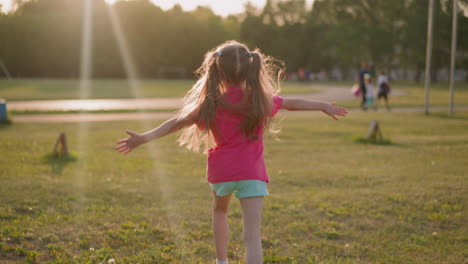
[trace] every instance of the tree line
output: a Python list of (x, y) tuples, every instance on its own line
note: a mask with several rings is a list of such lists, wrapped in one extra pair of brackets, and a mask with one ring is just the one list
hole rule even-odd
[[(361, 62), (368, 62), (380, 69), (404, 69), (416, 72), (415, 79), (420, 79), (425, 65), (428, 0), (315, 0), (312, 8), (308, 7), (305, 0), (268, 0), (261, 9), (247, 3), (244, 13), (221, 17), (205, 6), (186, 12), (178, 5), (165, 11), (148, 0), (117, 1), (111, 7), (102, 0), (92, 0), (92, 70), (94, 78), (115, 78), (126, 77), (121, 55), (110, 17), (110, 7), (115, 12), (139, 77), (144, 78), (193, 77), (194, 70), (199, 66), (206, 51), (227, 40), (234, 39), (244, 42), (251, 48), (258, 47), (267, 54), (284, 61), (289, 71), (295, 71), (300, 68), (316, 71), (336, 69), (350, 77)], [(0, 61), (14, 77), (77, 78), (80, 74), (80, 62), (82, 39), (84, 1), (68, 0), (15, 0), (17, 7), (14, 12), (0, 14)], [(436, 0), (434, 11), (433, 58), (432, 72), (449, 67), (452, 15), (452, 1)], [(458, 32), (457, 68), (468, 70), (468, 18), (465, 14), (468, 0), (460, 0)]]

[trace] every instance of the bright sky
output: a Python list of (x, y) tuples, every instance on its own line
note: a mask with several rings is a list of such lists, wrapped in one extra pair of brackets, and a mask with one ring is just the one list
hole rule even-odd
[(11, 7), (11, 0), (0, 0), (0, 5), (2, 5), (2, 11), (4, 11), (4, 12), (9, 10)]
[[(236, 0), (238, 1), (230, 0), (175, 0), (150, 0), (159, 6), (163, 9), (168, 9), (172, 7), (177, 3), (181, 5), (184, 10), (192, 10), (199, 6), (209, 6), (216, 14), (224, 16), (235, 13), (240, 13), (244, 11), (244, 5), (249, 2), (258, 7), (262, 7), (266, 4), (266, 0)], [(314, 0), (306, 0), (310, 4)], [(111, 2), (116, 0), (105, 0)]]
[[(244, 11), (244, 6), (249, 0), (237, 0), (238, 1), (230, 0), (167, 0), (150, 0), (165, 10), (171, 8), (177, 3), (181, 5), (183, 9), (187, 11), (195, 8), (200, 5), (204, 6), (208, 6), (217, 14), (224, 16), (228, 14), (236, 13), (240, 13)], [(2, 11), (7, 11), (11, 8), (11, 4), (12, 0), (0, 0), (0, 4), (3, 6)], [(263, 7), (266, 1), (267, 0), (250, 0), (252, 4), (259, 7)], [(118, 0), (104, 0), (110, 3), (116, 2)], [(310, 6), (313, 0), (307, 0), (307, 1)]]

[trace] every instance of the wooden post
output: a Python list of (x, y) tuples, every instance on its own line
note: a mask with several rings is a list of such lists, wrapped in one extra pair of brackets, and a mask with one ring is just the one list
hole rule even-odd
[(425, 114), (428, 115), (429, 113), (429, 98), (430, 74), (431, 64), (432, 42), (433, 20), (433, 18), (434, 0), (429, 0), (428, 15), (427, 39), (426, 44), (426, 58), (425, 79)]
[[(53, 151), (53, 155), (56, 156), (62, 156), (64, 157), (69, 155), (67, 142), (66, 138), (66, 134), (62, 132), (57, 139), (54, 146)], [(59, 150), (60, 147), (60, 152)]]
[(367, 136), (368, 139), (377, 140), (382, 140), (383, 138), (380, 130), (379, 123), (375, 120), (373, 121), (372, 121), (370, 126), (369, 129)]
[(450, 90), (449, 109), (449, 115), (452, 115), (454, 111), (454, 89), (455, 75), (456, 59), (456, 55), (457, 29), (457, 25), (458, 21), (457, 18), (457, 14), (458, 0), (454, 0), (453, 2), (452, 33), (451, 54), (450, 71), (449, 92)]

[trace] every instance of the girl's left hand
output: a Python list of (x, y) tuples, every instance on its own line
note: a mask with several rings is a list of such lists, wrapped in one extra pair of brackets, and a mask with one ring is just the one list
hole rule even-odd
[(335, 115), (341, 116), (345, 116), (348, 114), (347, 109), (343, 108), (336, 107), (336, 103), (326, 103), (325, 108), (321, 111), (323, 112), (336, 120), (338, 120)]
[(144, 143), (145, 143), (143, 136), (134, 132), (133, 132), (129, 130), (126, 131), (129, 136), (128, 138), (122, 139), (116, 142), (119, 144), (115, 149), (119, 152), (125, 154), (127, 154), (137, 147)]

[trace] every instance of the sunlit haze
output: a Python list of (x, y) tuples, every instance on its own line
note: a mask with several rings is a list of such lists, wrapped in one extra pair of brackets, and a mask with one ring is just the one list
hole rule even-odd
[(1, 11), (6, 12), (11, 9), (11, 2), (13, 1), (9, 0), (0, 0), (1, 10)]
[[(244, 5), (249, 2), (258, 7), (263, 7), (266, 1), (267, 0), (237, 0), (239, 1), (226, 0), (220, 1), (222, 0), (150, 0), (163, 9), (166, 10), (172, 7), (176, 4), (180, 4), (183, 9), (187, 11), (195, 9), (198, 6), (207, 6), (211, 8), (216, 14), (224, 16), (235, 13), (240, 13), (244, 11)], [(7, 12), (11, 9), (12, 5), (12, 0), (0, 0), (0, 4), (2, 5), (2, 11)], [(119, 0), (104, 0), (110, 4)], [(309, 7), (313, 1), (313, 0), (307, 0)]]
[[(249, 2), (258, 7), (262, 7), (266, 4), (266, 0), (237, 0), (239, 1), (225, 0), (222, 1), (218, 0), (150, 0), (159, 6), (163, 9), (168, 9), (172, 7), (176, 4), (180, 4), (184, 10), (192, 10), (199, 6), (207, 6), (211, 8), (216, 14), (224, 16), (231, 14), (240, 13), (244, 11), (244, 7), (247, 2)], [(310, 3), (314, 0), (307, 0), (308, 3)], [(112, 1), (108, 0), (106, 1)]]

